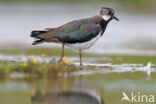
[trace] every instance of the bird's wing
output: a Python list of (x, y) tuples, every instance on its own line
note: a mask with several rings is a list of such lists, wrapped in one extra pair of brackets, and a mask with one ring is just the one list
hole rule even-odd
[(56, 37), (60, 37), (59, 38), (63, 37), (72, 32), (79, 29), (79, 25), (80, 25), (82, 21), (74, 21), (67, 23), (59, 27), (55, 28), (47, 28), (44, 30), (42, 30), (47, 32), (43, 34), (39, 34), (38, 37), (39, 37), (46, 40), (54, 39), (55, 38), (56, 40)]
[(68, 26), (66, 30), (65, 28), (64, 35), (58, 36), (60, 35), (56, 36), (57, 39), (63, 42), (68, 43), (80, 43), (88, 41), (97, 36), (101, 30), (101, 28), (98, 24), (92, 23), (83, 23), (79, 24), (75, 24), (75, 27), (73, 23), (71, 26), (72, 26), (71, 28), (69, 27)]

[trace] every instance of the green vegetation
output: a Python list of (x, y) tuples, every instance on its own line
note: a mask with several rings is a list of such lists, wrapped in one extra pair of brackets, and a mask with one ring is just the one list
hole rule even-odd
[(13, 72), (22, 73), (26, 74), (24, 76), (27, 74), (27, 77), (35, 77), (33, 76), (41, 77), (56, 76), (60, 73), (64, 73), (67, 72), (65, 73), (71, 72), (77, 69), (79, 69), (74, 66), (75, 65), (59, 64), (57, 62), (43, 63), (38, 63), (33, 60), (31, 61), (22, 63), (12, 62), (0, 62), (0, 76), (2, 77), (6, 77)]
[[(22, 49), (16, 48), (18, 49), (0, 49), (0, 54), (14, 54), (18, 55), (18, 54), (33, 55), (37, 55), (46, 54), (46, 56), (60, 56), (61, 54), (61, 49), (59, 48), (34, 48)], [(70, 49), (65, 49), (65, 56), (78, 56), (78, 52), (74, 51)], [(101, 57), (101, 55), (85, 53), (83, 53), (83, 56), (88, 57)]]
[(151, 61), (153, 64), (156, 64), (156, 56), (141, 55), (107, 55), (109, 56), (104, 56), (104, 57), (112, 59), (110, 61), (104, 60), (100, 60), (96, 62), (101, 63), (109, 63), (107, 62), (114, 64), (122, 64), (127, 63), (140, 64), (147, 65), (147, 63)]
[(117, 5), (122, 9), (124, 10), (133, 11), (135, 13), (139, 12), (140, 14), (140, 12), (143, 13), (155, 13), (156, 9), (155, 8), (156, 0), (0, 0), (0, 3), (11, 4), (19, 4), (17, 5), (24, 4), (35, 4), (33, 5), (44, 4), (55, 3), (68, 4), (72, 3), (71, 5), (73, 4), (80, 3), (79, 6), (81, 3), (85, 4), (90, 3), (88, 4), (92, 4), (90, 5), (97, 3), (106, 5), (104, 4), (107, 3), (113, 3)]
[[(33, 75), (42, 76), (49, 76), (58, 75), (58, 73), (71, 72), (79, 70), (79, 67), (74, 66), (75, 62), (74, 61), (69, 63), (68, 61), (68, 57), (72, 57), (74, 56), (78, 57), (78, 53), (68, 49), (65, 50), (65, 56), (67, 56), (67, 58), (66, 60), (64, 57), (63, 59), (63, 63), (65, 64), (60, 64), (54, 60), (48, 63), (42, 62), (44, 63), (39, 63), (37, 59), (34, 57), (37, 55), (42, 57), (43, 58), (51, 56), (60, 56), (61, 50), (57, 48), (29, 48), (31, 49), (27, 49), (23, 50), (19, 49), (0, 50), (0, 54), (8, 54), (15, 55), (24, 54), (29, 57), (30, 57), (30, 60), (27, 62), (14, 62), (4, 61), (0, 61), (0, 76), (7, 76), (13, 72), (15, 72), (27, 74), (30, 76), (35, 76)], [(103, 64), (109, 63), (118, 65), (125, 64), (143, 64), (145, 67), (150, 60), (152, 63), (152, 64), (156, 64), (156, 56), (140, 55), (108, 55), (85, 53), (83, 56), (83, 58), (92, 58), (93, 61), (91, 62)], [(105, 69), (114, 70), (114, 68), (110, 66), (98, 66), (100, 67), (94, 66), (87, 66), (83, 68), (86, 70), (88, 70)], [(98, 59), (99, 60), (94, 60), (94, 58)], [(153, 66), (154, 69), (156, 66)]]
[(144, 7), (149, 6), (155, 3), (156, 3), (156, 1), (154, 0), (0, 0), (0, 2), (5, 3), (113, 3), (111, 2), (116, 3), (128, 6), (132, 6), (132, 9), (135, 5), (135, 7), (139, 6)]
[(2, 2), (138, 2), (136, 3), (140, 2), (144, 2), (147, 0), (125, 0), (127, 1), (123, 0), (0, 0)]

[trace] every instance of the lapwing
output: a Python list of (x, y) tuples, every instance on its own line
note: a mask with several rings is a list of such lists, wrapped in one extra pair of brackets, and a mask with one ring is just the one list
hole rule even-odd
[(60, 58), (59, 62), (61, 62), (63, 57), (64, 57), (64, 47), (65, 45), (69, 47), (73, 48), (79, 51), (80, 62), (80, 66), (82, 66), (82, 53), (81, 55), (82, 50), (90, 48), (99, 38), (103, 36), (104, 33), (108, 23), (113, 19), (114, 19), (118, 21), (120, 20), (114, 15), (114, 10), (110, 8), (104, 7), (102, 7), (95, 15), (89, 18), (86, 18), (72, 21), (65, 24), (59, 27), (53, 28), (47, 28), (43, 30), (36, 30), (32, 31), (30, 36), (34, 38), (36, 40), (31, 44), (33, 45), (42, 44), (40, 43), (49, 42), (62, 44), (62, 54)]

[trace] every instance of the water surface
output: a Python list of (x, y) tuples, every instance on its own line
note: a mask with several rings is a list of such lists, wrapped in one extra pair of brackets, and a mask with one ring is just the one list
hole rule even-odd
[[(128, 72), (120, 73), (112, 72), (114, 73), (87, 75), (83, 76), (79, 76), (69, 77), (70, 76), (62, 77), (44, 78), (30, 79), (1, 79), (0, 82), (0, 103), (3, 104), (74, 104), (85, 104), (87, 104), (83, 102), (87, 102), (91, 101), (93, 102), (88, 104), (99, 104), (103, 102), (105, 102), (105, 104), (121, 104), (122, 92), (126, 92), (129, 97), (132, 91), (133, 92), (137, 94), (139, 92), (142, 94), (152, 94), (156, 96), (155, 82), (156, 77), (156, 73), (152, 73), (151, 75), (151, 79), (148, 79), (146, 73), (142, 72)], [(126, 100), (123, 104), (127, 104)]]

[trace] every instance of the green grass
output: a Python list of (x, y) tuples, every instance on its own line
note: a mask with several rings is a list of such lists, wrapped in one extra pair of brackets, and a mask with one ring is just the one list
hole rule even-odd
[(139, 64), (148, 65), (146, 64), (150, 61), (154, 64), (156, 64), (156, 56), (142, 55), (110, 55), (106, 56), (103, 56), (111, 59), (110, 61), (100, 60), (96, 62), (101, 63), (109, 63), (107, 62), (114, 64), (121, 64), (128, 63)]
[[(61, 54), (61, 49), (57, 48), (34, 48), (22, 49), (16, 48), (18, 49), (0, 49), (0, 54), (13, 54), (18, 55), (18, 54), (33, 55), (37, 55), (46, 54), (46, 56), (60, 56)], [(75, 51), (70, 49), (65, 49), (65, 56), (78, 56), (78, 52)], [(86, 57), (101, 57), (101, 55), (96, 54), (92, 54), (83, 52), (83, 56)]]

